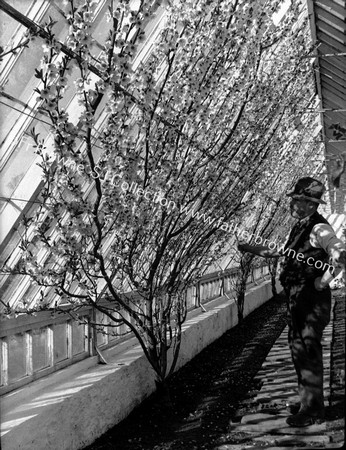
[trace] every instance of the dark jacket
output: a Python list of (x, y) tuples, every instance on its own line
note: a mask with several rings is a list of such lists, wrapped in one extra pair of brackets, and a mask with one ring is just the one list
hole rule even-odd
[[(322, 276), (326, 269), (325, 265), (329, 259), (327, 252), (320, 248), (313, 247), (310, 243), (310, 234), (315, 225), (321, 223), (328, 224), (327, 220), (316, 211), (307, 222), (301, 223), (299, 222), (293, 227), (283, 252), (285, 258), (282, 264), (282, 270), (280, 276), (280, 281), (285, 290), (293, 286), (298, 286), (310, 284), (318, 277)], [(300, 260), (296, 259), (299, 252), (305, 257), (299, 257)], [(309, 265), (307, 261), (309, 258)]]

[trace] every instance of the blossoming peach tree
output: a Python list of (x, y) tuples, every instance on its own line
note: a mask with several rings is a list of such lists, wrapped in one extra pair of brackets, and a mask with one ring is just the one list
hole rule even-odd
[[(316, 118), (310, 115), (310, 117), (305, 117), (304, 135), (310, 137), (292, 160), (289, 150), (286, 155), (278, 154), (267, 160), (263, 166), (264, 177), (257, 183), (251, 204), (248, 232), (240, 235), (240, 239), (253, 245), (264, 246), (276, 251), (283, 249), (292, 223), (292, 219), (289, 210), (289, 201), (285, 195), (300, 177), (307, 173), (316, 176), (320, 176), (321, 166), (316, 166), (316, 158), (323, 157), (323, 148), (317, 136), (313, 136), (316, 125)], [(237, 307), (239, 321), (243, 320), (246, 285), (252, 269), (263, 258), (257, 258), (251, 253), (239, 253), (236, 260), (239, 265), (238, 275), (234, 277), (232, 285), (234, 293), (234, 297)], [(275, 298), (277, 294), (276, 281), (279, 264), (278, 258), (267, 258), (267, 262), (271, 281), (272, 293)]]
[[(182, 326), (187, 314), (187, 287), (200, 276), (201, 269), (222, 254), (225, 242), (233, 238), (228, 223), (241, 218), (251, 205), (252, 194), (266, 178), (264, 171), (266, 161), (279, 155), (291, 137), (296, 109), (303, 107), (313, 91), (306, 38), (306, 21), (297, 21), (301, 7), (299, 1), (292, 5), (280, 23), (275, 25), (271, 16), (279, 8), (281, 1), (194, 1), (176, 0), (169, 2), (142, 0), (109, 2), (108, 18), (109, 34), (101, 49), (92, 34), (97, 1), (65, 1), (65, 17), (69, 30), (65, 42), (58, 41), (53, 20), (46, 24), (41, 66), (36, 69), (38, 106), (51, 120), (54, 149), (48, 148), (47, 137), (31, 131), (37, 153), (41, 158), (43, 181), (36, 211), (24, 219), (25, 231), (21, 238), (22, 259), (12, 273), (30, 277), (38, 292), (23, 304), (22, 311), (62, 307), (78, 320), (81, 306), (90, 305), (108, 318), (108, 326), (115, 332), (122, 323), (135, 334), (155, 373), (158, 383), (163, 383), (176, 367), (182, 336)], [(156, 20), (161, 29), (150, 51), (146, 48), (148, 24)], [(72, 112), (66, 106), (72, 90), (77, 102)]]

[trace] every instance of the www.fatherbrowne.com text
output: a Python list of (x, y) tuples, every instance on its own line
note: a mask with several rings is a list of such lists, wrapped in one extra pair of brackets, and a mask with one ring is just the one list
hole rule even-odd
[[(263, 239), (262, 236), (252, 234), (241, 228), (239, 224), (225, 222), (223, 217), (217, 219), (188, 206), (180, 206), (180, 213), (186, 214), (186, 216), (190, 215), (195, 219), (221, 230), (235, 234), (240, 238), (249, 241), (253, 239), (254, 244), (266, 246), (271, 250), (277, 250), (282, 256), (294, 258), (318, 269), (329, 270), (333, 275), (335, 266), (319, 260), (315, 261), (313, 257), (305, 258), (302, 253), (297, 253), (294, 249), (286, 248), (282, 242), (272, 241), (268, 239)], [(96, 165), (93, 170), (88, 172), (84, 164), (78, 164), (71, 159), (67, 159), (63, 157), (58, 159), (58, 163), (68, 167), (81, 175), (85, 173), (95, 179), (99, 179), (103, 182), (107, 181), (113, 186), (119, 188), (126, 193), (131, 193), (138, 198), (143, 197), (146, 201), (155, 203), (170, 210), (177, 209), (176, 201), (172, 200), (168, 200), (160, 191), (153, 192), (152, 190), (141, 188), (138, 183), (125, 181), (117, 174), (110, 175), (108, 171), (104, 176), (100, 167)]]

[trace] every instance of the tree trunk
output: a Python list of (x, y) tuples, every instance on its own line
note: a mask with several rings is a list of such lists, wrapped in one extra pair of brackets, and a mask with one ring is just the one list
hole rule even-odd
[(269, 271), (271, 276), (271, 280), (272, 294), (275, 299), (277, 297), (276, 280), (277, 270), (278, 262), (275, 258), (274, 260), (269, 260)]
[(276, 298), (277, 296), (276, 282), (276, 278), (275, 274), (272, 274), (271, 277), (271, 284), (273, 297)]
[(245, 294), (245, 290), (242, 290), (238, 295), (237, 304), (238, 322), (239, 323), (241, 323), (243, 321), (244, 315), (244, 308)]
[(167, 381), (167, 379), (162, 380), (156, 379), (155, 383), (156, 385), (156, 390), (155, 394), (157, 406), (162, 413), (163, 414), (171, 414), (173, 411), (173, 403), (171, 398), (170, 391)]

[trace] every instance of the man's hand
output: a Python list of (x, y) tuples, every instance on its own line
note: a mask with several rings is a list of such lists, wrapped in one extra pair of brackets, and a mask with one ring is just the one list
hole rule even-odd
[(322, 281), (322, 278), (326, 278), (324, 275), (323, 277), (319, 277), (314, 280), (314, 284), (315, 288), (317, 291), (321, 291), (327, 288), (328, 284), (329, 285), (328, 281), (330, 281), (333, 279), (332, 275), (330, 279), (331, 280), (327, 279), (324, 281)]
[(243, 253), (248, 252), (249, 252), (252, 251), (250, 250), (252, 246), (248, 245), (250, 244), (244, 243), (238, 243), (237, 249), (239, 249), (237, 250)]

